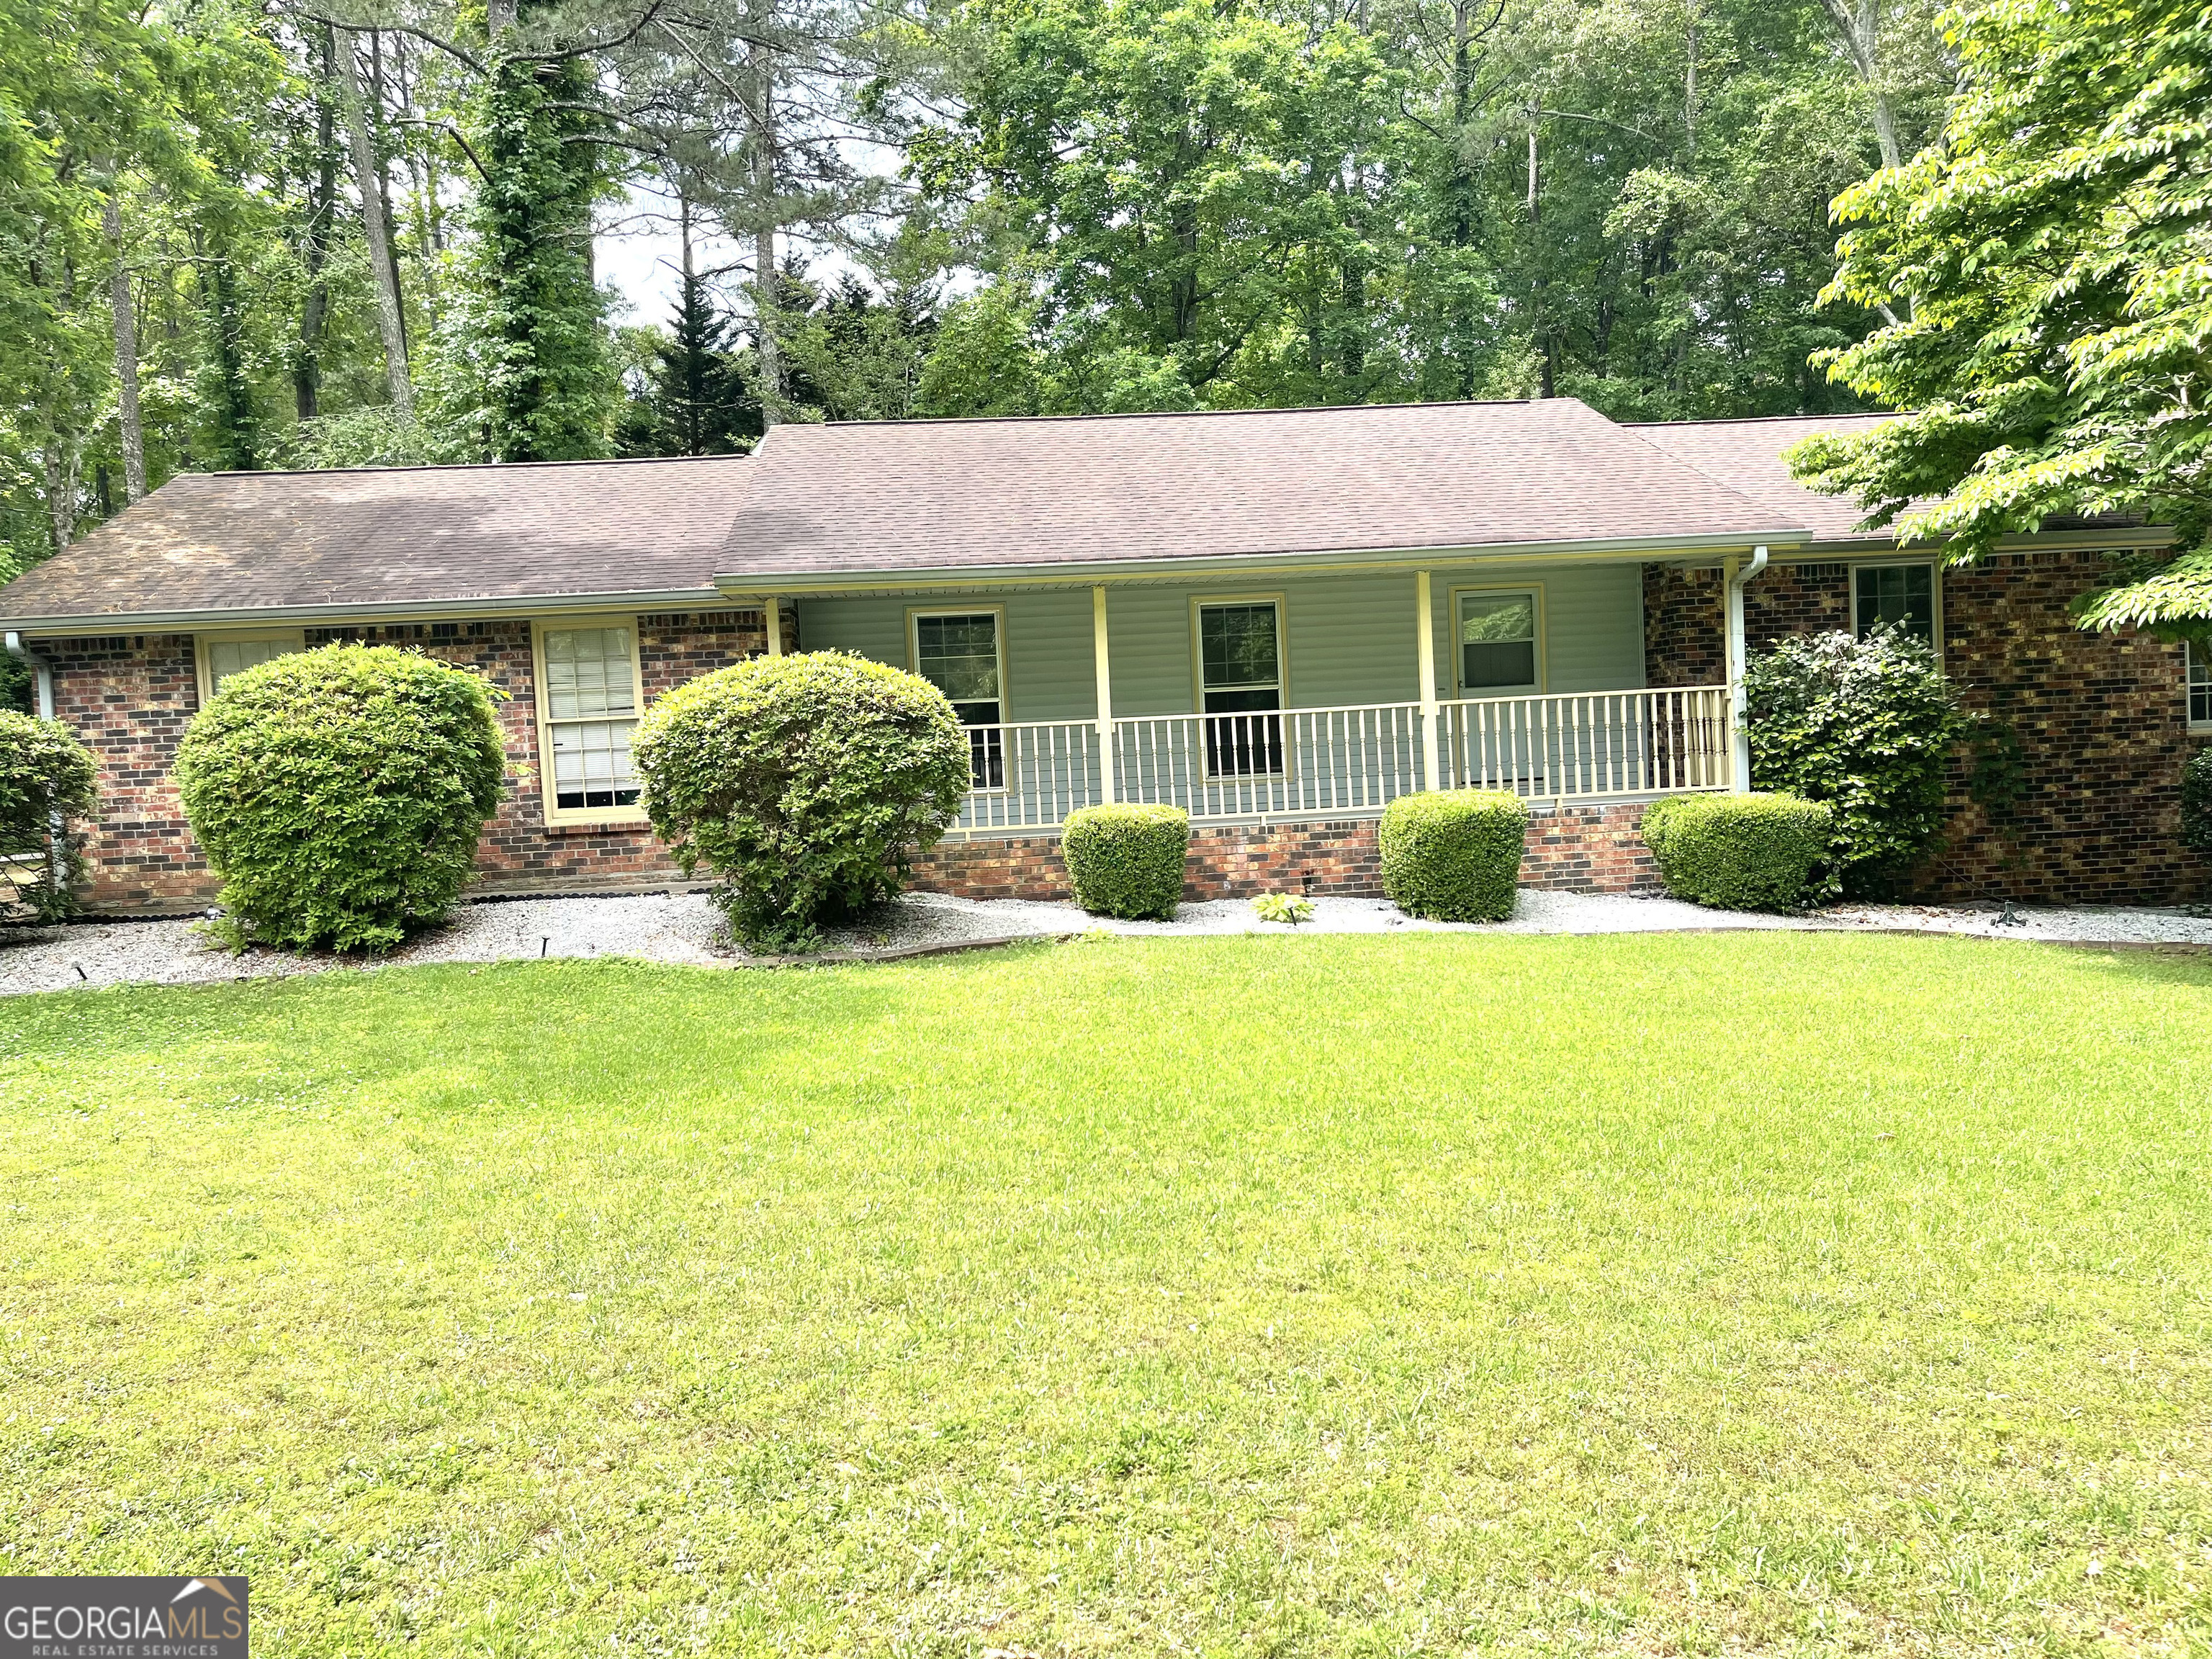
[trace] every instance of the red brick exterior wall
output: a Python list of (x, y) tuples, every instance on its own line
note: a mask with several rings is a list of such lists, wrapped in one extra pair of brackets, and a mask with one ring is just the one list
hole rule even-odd
[[(1188, 902), (1255, 896), (1267, 892), (1363, 896), (1382, 896), (1375, 818), (1340, 821), (1202, 827), (1193, 831), (1183, 895)], [(1604, 892), (1657, 891), (1656, 872), (1638, 832), (1644, 803), (1615, 803), (1586, 807), (1534, 808), (1520, 880), (1523, 886)], [(1072, 893), (1055, 832), (1005, 838), (942, 842), (917, 860), (913, 885), (922, 890), (976, 898), (1065, 899)]]
[[(2199, 899), (2212, 889), (2212, 863), (2180, 848), (2177, 830), (2180, 765), (2207, 739), (2188, 734), (2184, 648), (2140, 633), (2086, 633), (2073, 626), (2068, 604), (2098, 581), (2105, 556), (2091, 549), (2003, 556), (1940, 576), (1944, 664), (1969, 710), (2005, 723), (2019, 740), (2022, 790), (2000, 823), (1972, 800), (1967, 758), (1954, 765), (1945, 849), (1917, 875), (1911, 896), (1934, 900), (2010, 898), (2030, 902), (2173, 902)], [(1717, 683), (1723, 676), (1724, 609), (1720, 573), (1645, 566), (1646, 676), (1653, 686)], [(1850, 628), (1848, 566), (1776, 565), (1746, 586), (1746, 641), (1756, 652), (1787, 635)]]
[(198, 705), (197, 670), (190, 636), (147, 635), (79, 638), (48, 643), (42, 651), (52, 669), (56, 717), (73, 728), (94, 751), (99, 762), (101, 819), (89, 830), (84, 849), (90, 902), (102, 907), (182, 908), (210, 891), (204, 866), (185, 823), (168, 772), (176, 746)]
[[(91, 910), (183, 909), (206, 903), (219, 886), (190, 834), (170, 773), (178, 744), (199, 702), (192, 639), (188, 635), (133, 635), (53, 641), (41, 648), (53, 669), (57, 715), (80, 732), (100, 757), (103, 811), (85, 849), (90, 883), (84, 899)], [(547, 826), (541, 799), (530, 623), (526, 618), (307, 630), (309, 646), (342, 638), (413, 647), (439, 659), (478, 668), (509, 699), (498, 705), (508, 762), (507, 787), (476, 859), (480, 892), (623, 886), (672, 879), (678, 873), (657, 840), (644, 828)], [(639, 617), (640, 670), (648, 702), (674, 685), (764, 649), (761, 611)], [(786, 613), (786, 648), (796, 648), (795, 617)]]

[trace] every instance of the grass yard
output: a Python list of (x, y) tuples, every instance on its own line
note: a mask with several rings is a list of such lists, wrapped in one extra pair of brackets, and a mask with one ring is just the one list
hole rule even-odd
[(888, 967), (767, 974), (559, 962), (14, 999), (0, 1010), (0, 1571), (247, 1571), (260, 1654), (1157, 1654), (2173, 1652), (2211, 1642), (2212, 961), (1951, 940), (1779, 934), (1595, 939), (1452, 936), (1089, 942)]

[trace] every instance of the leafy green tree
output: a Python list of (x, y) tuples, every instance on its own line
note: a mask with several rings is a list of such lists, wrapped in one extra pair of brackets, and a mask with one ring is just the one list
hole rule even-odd
[(2212, 17), (2197, 0), (2003, 0), (1959, 14), (1950, 27), (1964, 79), (1941, 143), (1846, 191), (1836, 209), (1848, 228), (1832, 291), (1888, 313), (1886, 327), (1823, 358), (1832, 376), (1869, 399), (1911, 411), (1865, 435), (1807, 441), (1792, 456), (1800, 476), (1818, 487), (1853, 495), (1902, 538), (1948, 538), (1954, 558), (1969, 561), (2052, 515), (2127, 512), (2180, 526), (2184, 554), (2158, 570), (2130, 569), (2084, 605), (2085, 625), (2148, 623), (2186, 633), (2212, 623)]
[[(1376, 319), (1364, 287), (1387, 261), (1376, 230), (1380, 200), (1395, 191), (1378, 148), (1401, 84), (1369, 40), (1341, 23), (1315, 33), (1243, 4), (1198, 4), (1190, 0), (979, 0), (968, 16), (980, 56), (963, 125), (922, 133), (913, 146), (919, 177), (939, 195), (983, 190), (1026, 249), (1024, 264), (1041, 279), (1034, 325), (1059, 363), (1054, 400), (1079, 407), (1168, 406), (1200, 401), (1361, 400), (1370, 388)], [(977, 340), (967, 328), (950, 331), (949, 345), (964, 354)], [(1021, 300), (984, 309), (1001, 325)], [(933, 380), (933, 401), (949, 389), (942, 375)]]

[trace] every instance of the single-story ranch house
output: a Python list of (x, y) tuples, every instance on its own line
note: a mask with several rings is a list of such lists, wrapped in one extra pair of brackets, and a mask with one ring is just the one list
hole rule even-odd
[(1376, 891), (1376, 818), (1401, 792), (1476, 784), (1518, 790), (1535, 808), (1526, 881), (1622, 890), (1653, 880), (1636, 825), (1650, 799), (1672, 791), (1747, 787), (1731, 697), (1746, 653), (1785, 633), (1899, 623), (1936, 642), (1966, 701), (2017, 737), (2016, 788), (1976, 798), (1962, 762), (1948, 848), (1923, 874), (1928, 896), (2164, 902), (2197, 896), (2202, 871), (2177, 840), (2179, 772), (2212, 719), (2212, 678), (2180, 644), (2075, 630), (2066, 609), (2111, 555), (2158, 535), (2111, 522), (2050, 528), (1971, 569), (1858, 530), (1859, 509), (1796, 486), (1779, 456), (1800, 435), (1880, 416), (1624, 426), (1563, 398), (1540, 402), (778, 427), (753, 457), (295, 473), (185, 474), (0, 592), (0, 629), (35, 666), (41, 704), (82, 733), (100, 757), (104, 812), (88, 848), (91, 908), (148, 910), (203, 903), (214, 890), (168, 775), (181, 732), (224, 677), (275, 654), (344, 639), (394, 643), (479, 668), (505, 691), (509, 788), (477, 860), (487, 892), (665, 885), (674, 871), (640, 815), (628, 739), (638, 712), (673, 684), (759, 653), (836, 648), (911, 668), (942, 687), (971, 728), (974, 787), (954, 831), (920, 864), (921, 885), (985, 896), (1064, 892), (1054, 828), (1072, 808), (1108, 799), (1173, 802), (1194, 817), (1193, 893)]

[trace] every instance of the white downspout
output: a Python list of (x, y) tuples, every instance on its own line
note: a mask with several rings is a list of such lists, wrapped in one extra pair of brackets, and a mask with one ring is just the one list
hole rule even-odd
[(1744, 586), (1765, 570), (1770, 557), (1767, 545), (1755, 545), (1750, 562), (1739, 569), (1733, 557), (1725, 562), (1727, 656), (1732, 760), (1732, 789), (1737, 793), (1749, 793), (1752, 787), (1746, 679), (1747, 660)]
[[(28, 649), (19, 633), (11, 629), (5, 634), (4, 644), (7, 653), (23, 662), (32, 671), (38, 717), (49, 721), (55, 718), (55, 702), (52, 666)], [(58, 807), (49, 814), (48, 874), (51, 891), (58, 895), (65, 891), (65, 820)]]

